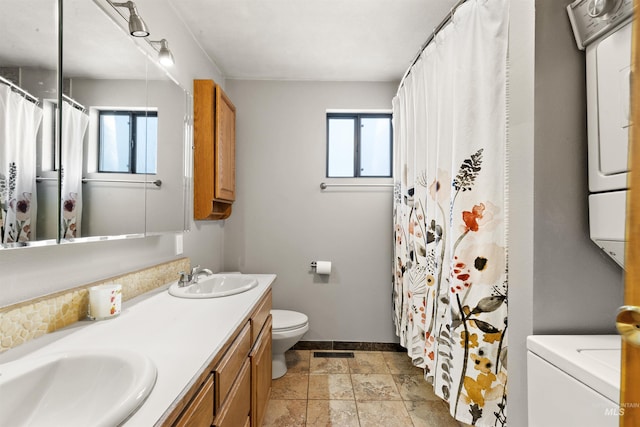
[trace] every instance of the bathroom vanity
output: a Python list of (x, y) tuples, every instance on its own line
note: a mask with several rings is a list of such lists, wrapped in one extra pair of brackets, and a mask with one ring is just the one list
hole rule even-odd
[(127, 426), (190, 426), (252, 427), (261, 425), (269, 397), (271, 382), (271, 287), (276, 275), (252, 275), (259, 281), (256, 287), (240, 294), (219, 298), (195, 299), (177, 298), (169, 294), (166, 286), (126, 302), (119, 317), (101, 321), (83, 321), (0, 354), (0, 364), (14, 360), (29, 360), (55, 353), (81, 350), (95, 352), (119, 351), (140, 353), (150, 359), (157, 370), (157, 379), (147, 399), (122, 425)]
[[(250, 315), (233, 334), (203, 372), (198, 376), (204, 379), (190, 388), (185, 395), (167, 414), (161, 425), (169, 425), (189, 427), (210, 426), (222, 427), (249, 426), (261, 426), (268, 400), (271, 386), (271, 322), (270, 311), (272, 304), (271, 291), (267, 290)], [(178, 415), (176, 422), (171, 421)]]

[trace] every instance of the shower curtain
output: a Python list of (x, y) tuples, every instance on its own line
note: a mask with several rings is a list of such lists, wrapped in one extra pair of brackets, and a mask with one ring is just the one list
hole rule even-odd
[(506, 165), (506, 89), (508, 6), (507, 0), (469, 0), (457, 9), (452, 19), (426, 48), (408, 75), (393, 101), (395, 166), (394, 229), (395, 242), (393, 299), (396, 332), (414, 364), (423, 368), (426, 380), (433, 384), (436, 394), (448, 402), (451, 414), (460, 421), (477, 426), (506, 426), (507, 372), (507, 260), (506, 237), (507, 228)]
[(36, 139), (42, 116), (42, 110), (38, 105), (15, 92), (7, 85), (0, 84), (0, 241), (5, 244), (26, 242), (35, 238), (36, 234), (37, 203), (36, 190)]
[(62, 157), (61, 178), (61, 214), (61, 239), (73, 239), (81, 236), (82, 202), (83, 152), (84, 137), (89, 121), (88, 115), (82, 111), (70, 105), (66, 101), (62, 103), (62, 124), (61, 128), (62, 136), (61, 153)]

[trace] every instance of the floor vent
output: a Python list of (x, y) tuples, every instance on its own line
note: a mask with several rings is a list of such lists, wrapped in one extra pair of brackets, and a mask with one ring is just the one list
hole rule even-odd
[(314, 358), (354, 358), (354, 353), (352, 352), (314, 352), (313, 354)]

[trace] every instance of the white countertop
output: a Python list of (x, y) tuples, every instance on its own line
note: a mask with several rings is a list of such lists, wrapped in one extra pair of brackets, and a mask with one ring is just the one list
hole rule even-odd
[(209, 363), (241, 323), (248, 315), (276, 278), (273, 274), (255, 275), (259, 283), (257, 287), (241, 294), (220, 298), (198, 299), (187, 299), (172, 297), (166, 290), (168, 286), (148, 297), (140, 297), (125, 305), (121, 314), (115, 318), (96, 322), (84, 321), (62, 331), (50, 334), (6, 352), (0, 356), (0, 364), (16, 359), (36, 357), (47, 353), (81, 349), (123, 348), (146, 355), (154, 362), (158, 372), (156, 384), (145, 402), (123, 425), (129, 427), (146, 427), (154, 425), (191, 382)]
[(619, 402), (621, 363), (621, 339), (619, 335), (536, 335), (527, 337), (527, 349), (579, 381), (597, 391), (615, 403)]

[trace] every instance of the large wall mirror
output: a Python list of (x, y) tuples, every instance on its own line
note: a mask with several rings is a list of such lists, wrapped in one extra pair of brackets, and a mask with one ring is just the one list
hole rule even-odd
[(44, 108), (54, 108), (58, 98), (57, 70), (58, 58), (58, 37), (57, 2), (53, 0), (28, 0), (22, 1), (0, 0), (0, 85), (0, 241), (2, 247), (14, 247), (29, 243), (55, 243), (57, 236), (57, 173), (55, 169), (55, 129), (54, 112), (45, 118)]
[[(119, 24), (107, 1), (63, 0), (61, 87), (58, 91), (57, 0), (46, 0), (50, 8), (43, 7), (44, 0), (0, 0), (3, 12), (0, 18), (0, 37), (10, 42), (0, 46), (0, 73), (6, 81), (0, 82), (0, 96), (7, 92), (20, 103), (32, 106), (34, 118), (26, 129), (11, 131), (35, 135), (28, 147), (24, 146), (25, 137), (14, 138), (18, 142), (2, 141), (0, 176), (3, 194), (3, 233), (14, 233), (13, 228), (24, 230), (21, 236), (3, 238), (3, 248), (55, 243), (57, 238), (63, 242), (143, 236), (149, 234), (184, 230), (186, 221), (187, 188), (185, 176), (187, 149), (189, 97), (156, 61), (155, 51), (145, 40), (132, 38)], [(17, 126), (16, 112), (0, 110), (0, 128)], [(11, 164), (16, 164), (25, 184), (19, 187), (11, 177)], [(33, 156), (35, 165), (26, 164), (23, 172), (20, 163)], [(21, 89), (31, 94), (36, 101), (21, 93)]]

